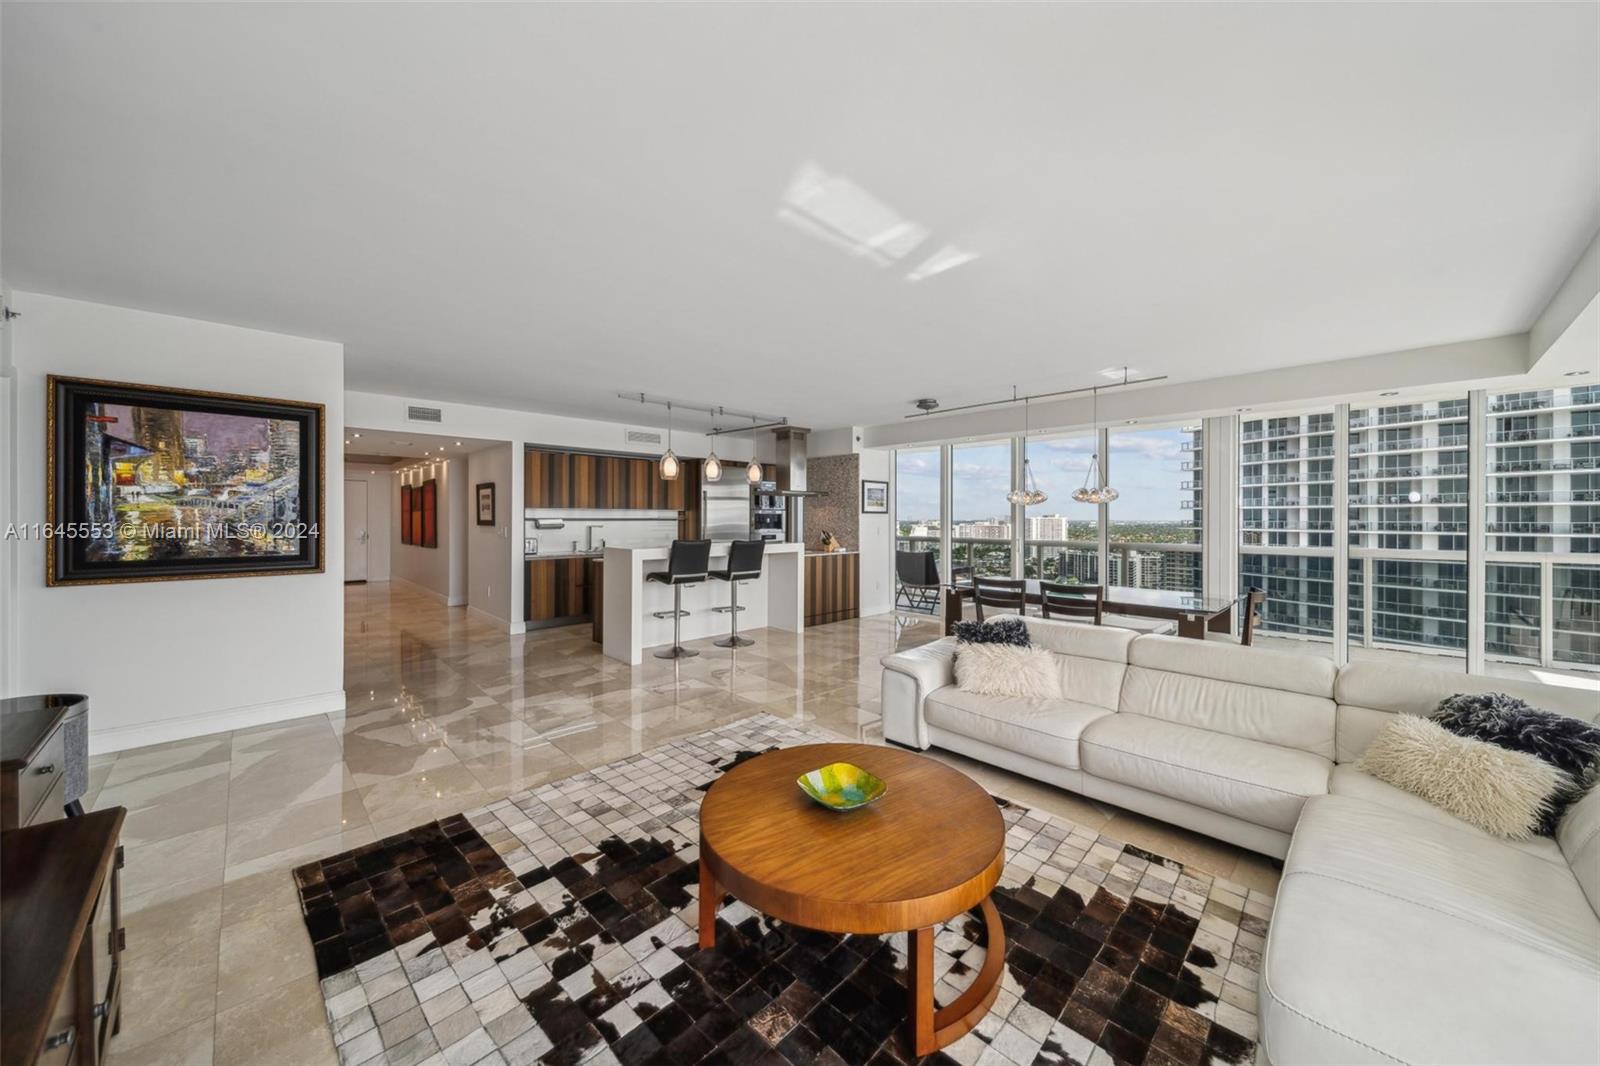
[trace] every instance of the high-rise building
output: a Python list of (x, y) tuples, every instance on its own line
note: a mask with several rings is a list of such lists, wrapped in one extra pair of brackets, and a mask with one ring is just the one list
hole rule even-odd
[(152, 481), (172, 483), (181, 479), (184, 470), (182, 413), (176, 410), (135, 405), (131, 410), (134, 442), (151, 452), (142, 464)]

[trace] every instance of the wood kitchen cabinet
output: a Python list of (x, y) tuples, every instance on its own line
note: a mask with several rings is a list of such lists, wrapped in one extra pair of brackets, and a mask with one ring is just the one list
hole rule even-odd
[(525, 620), (530, 623), (563, 624), (584, 620), (589, 614), (588, 564), (592, 560), (582, 557), (528, 560), (525, 564)]
[(528, 508), (562, 508), (574, 506), (572, 498), (572, 456), (568, 453), (537, 450), (528, 450), (525, 454), (525, 483), (524, 506)]
[(525, 506), (531, 508), (666, 510), (683, 511), (694, 509), (690, 501), (698, 502), (700, 461), (691, 459), (682, 460), (682, 473), (675, 481), (664, 481), (659, 474), (658, 462), (655, 458), (529, 450), (526, 457)]

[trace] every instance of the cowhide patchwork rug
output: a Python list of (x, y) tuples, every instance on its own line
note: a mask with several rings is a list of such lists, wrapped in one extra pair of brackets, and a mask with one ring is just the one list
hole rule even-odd
[[(721, 908), (715, 951), (697, 949), (697, 811), (704, 789), (732, 764), (774, 747), (836, 739), (758, 715), (296, 869), (307, 931), (314, 944), (329, 1023), (343, 1064), (519, 1064), (900, 1064), (912, 1061), (905, 1035), (904, 937), (843, 937), (777, 924), (737, 902)], [(1256, 977), (1272, 899), (1066, 822), (997, 798), (1008, 828), (1006, 871), (994, 896), (1007, 928), (1007, 966), (998, 1000), (978, 1029), (923, 1062), (946, 1064), (1245, 1063), (1254, 1057)], [(950, 1002), (982, 965), (981, 925), (971, 915), (949, 923), (936, 937), (937, 1001)]]

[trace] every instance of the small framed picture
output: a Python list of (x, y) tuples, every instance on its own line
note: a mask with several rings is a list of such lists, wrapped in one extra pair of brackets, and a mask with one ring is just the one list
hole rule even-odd
[(476, 523), (480, 526), (493, 526), (496, 520), (495, 515), (495, 483), (480, 483), (476, 486), (477, 516)]
[(889, 485), (887, 481), (863, 480), (861, 484), (861, 513), (868, 514), (888, 514), (888, 495)]

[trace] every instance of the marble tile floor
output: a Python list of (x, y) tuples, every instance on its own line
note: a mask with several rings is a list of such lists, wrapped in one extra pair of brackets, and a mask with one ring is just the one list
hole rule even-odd
[[(111, 1043), (111, 1066), (256, 1063), (286, 1066), (339, 1062), (325, 1024), (316, 969), (289, 872), (294, 866), (762, 711), (852, 740), (880, 743), (879, 659), (891, 651), (937, 638), (934, 624), (898, 627), (888, 615), (812, 628), (802, 635), (755, 629), (756, 646), (733, 652), (696, 640), (699, 658), (630, 666), (604, 658), (586, 626), (514, 636), (403, 583), (377, 583), (346, 588), (345, 712), (95, 757), (85, 807), (126, 806), (124, 910), (128, 938), (122, 1031)], [(1276, 891), (1277, 871), (1264, 857), (951, 755), (937, 754), (995, 792), (1254, 889)]]

